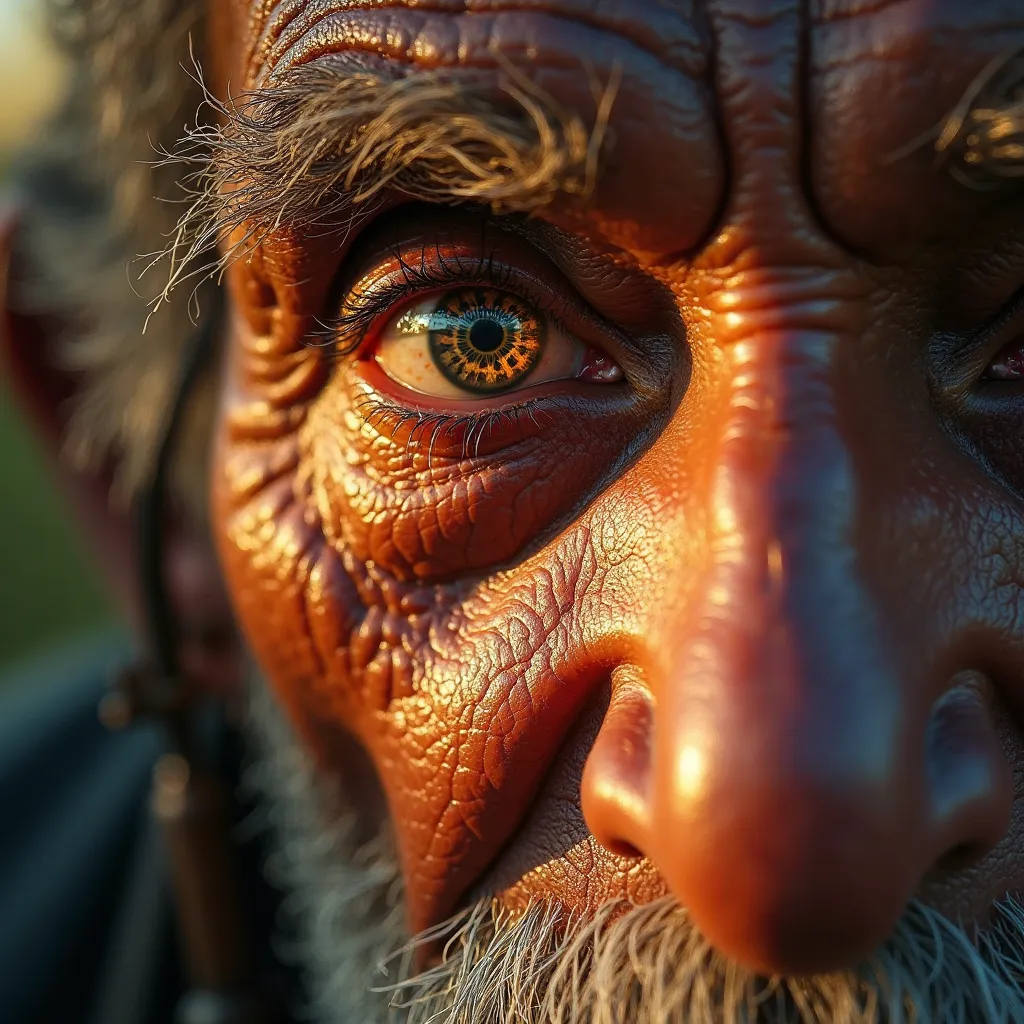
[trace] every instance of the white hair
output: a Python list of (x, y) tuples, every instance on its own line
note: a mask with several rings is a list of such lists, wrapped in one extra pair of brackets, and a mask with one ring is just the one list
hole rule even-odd
[[(858, 968), (800, 979), (759, 976), (721, 957), (690, 923), (686, 911), (669, 898), (639, 906), (608, 904), (592, 917), (573, 919), (556, 905), (539, 902), (514, 915), (495, 900), (483, 900), (441, 925), (410, 939), (404, 936), (401, 882), (389, 829), (368, 845), (356, 845), (350, 817), (338, 812), (339, 797), (317, 776), (265, 689), (253, 701), (251, 730), (258, 754), (247, 781), (261, 793), (277, 847), (268, 865), (269, 879), (287, 892), (285, 909), (297, 938), (281, 953), (304, 968), (309, 983), (304, 1017), (319, 1024), (705, 1024), (790, 1024), (999, 1024), (1024, 1020), (1024, 908), (1010, 897), (996, 905), (993, 925), (972, 940), (966, 931), (923, 903), (912, 902), (890, 940)], [(416, 952), (436, 950), (431, 967), (416, 970)]]

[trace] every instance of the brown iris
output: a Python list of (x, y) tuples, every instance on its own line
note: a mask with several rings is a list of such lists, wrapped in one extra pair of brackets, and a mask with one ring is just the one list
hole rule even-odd
[(435, 365), (446, 378), (459, 387), (478, 392), (498, 392), (523, 381), (535, 367), (542, 352), (545, 336), (545, 325), (539, 314), (527, 303), (513, 295), (493, 289), (465, 288), (443, 295), (429, 318), (429, 346)]

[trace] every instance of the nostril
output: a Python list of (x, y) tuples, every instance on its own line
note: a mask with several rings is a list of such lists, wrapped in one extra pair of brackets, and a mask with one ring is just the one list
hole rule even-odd
[(635, 858), (644, 856), (649, 826), (648, 785), (650, 771), (653, 710), (647, 691), (622, 671), (613, 676), (613, 690), (608, 709), (586, 763), (581, 784), (581, 807), (589, 829), (597, 841), (614, 855)]
[(964, 842), (954, 846), (943, 855), (936, 864), (937, 868), (944, 871), (961, 871), (978, 862), (988, 852), (986, 847), (980, 843), (974, 842)]
[(613, 839), (603, 844), (613, 855), (624, 858), (637, 859), (641, 859), (644, 855), (638, 848), (623, 840), (619, 839)]
[(934, 707), (928, 725), (926, 755), (932, 819), (937, 828), (942, 852), (936, 866), (949, 869), (963, 868), (977, 861), (1002, 839), (1010, 819), (1013, 797), (1012, 775), (997, 734), (993, 714), (995, 692), (990, 679), (981, 672), (967, 671), (957, 674)]

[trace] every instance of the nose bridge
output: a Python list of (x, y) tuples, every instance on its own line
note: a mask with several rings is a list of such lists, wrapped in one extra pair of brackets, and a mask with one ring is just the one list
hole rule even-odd
[(924, 758), (918, 757), (927, 716), (915, 712), (920, 696), (892, 668), (878, 614), (862, 576), (858, 544), (864, 537), (853, 423), (847, 423), (836, 379), (844, 337), (835, 331), (797, 323), (754, 331), (732, 345), (729, 386), (704, 504), (708, 541), (699, 583), (670, 612), (651, 683), (655, 708), (648, 803), (652, 828), (647, 849), (715, 942), (761, 966), (779, 965), (798, 945), (811, 966), (819, 952), (801, 945), (816, 901), (835, 897), (837, 882), (866, 874), (875, 888), (869, 914), (853, 899), (840, 914), (857, 942), (882, 939), (906, 895), (924, 831)]
[[(761, 901), (762, 919), (801, 920), (805, 894), (804, 882), (814, 874), (841, 878), (863, 872), (883, 849), (891, 864), (873, 875), (873, 885), (893, 887), (880, 902), (897, 910), (921, 852), (924, 778), (922, 688), (895, 669), (881, 617), (862, 571), (864, 528), (854, 423), (847, 422), (836, 383), (843, 336), (818, 327), (779, 325), (747, 335), (731, 351), (731, 381), (705, 498), (708, 543), (700, 583), (671, 612), (660, 645), (661, 662), (651, 681), (655, 702), (651, 814), (687, 853), (678, 857), (654, 835), (655, 858), (671, 870), (711, 862), (740, 837), (756, 846), (752, 854), (736, 857), (734, 870), (707, 879), (692, 906), (699, 915), (703, 895), (719, 909), (738, 898)], [(904, 838), (898, 852), (890, 849), (896, 832)], [(728, 894), (712, 892), (715, 880), (728, 887)]]
[[(929, 825), (925, 748), (927, 688), (895, 656), (866, 572), (865, 544), (878, 544), (867, 521), (885, 511), (867, 506), (860, 473), (873, 462), (862, 451), (878, 433), (861, 436), (865, 409), (846, 370), (861, 339), (848, 300), (828, 300), (799, 284), (776, 289), (763, 314), (737, 310), (717, 334), (725, 364), (719, 422), (701, 504), (706, 527), (703, 565), (678, 602), (668, 601), (651, 684), (655, 705), (648, 808), (647, 850), (714, 942), (761, 968), (795, 964), (819, 968), (846, 947), (865, 951), (892, 927), (919, 871), (942, 842)], [(831, 901), (835, 925), (819, 909)]]
[[(800, 314), (811, 303), (804, 301), (789, 324), (776, 308), (769, 326), (750, 326), (728, 346), (729, 373), (703, 496), (699, 500), (706, 536), (700, 586), (688, 585), (686, 602), (667, 601), (666, 634), (705, 637), (693, 646), (710, 656), (747, 661), (723, 673), (729, 677), (759, 678), (762, 691), (793, 687), (808, 674), (817, 675), (819, 690), (827, 677), (843, 673), (833, 638), (861, 636), (861, 658), (880, 658), (878, 613), (863, 572), (862, 544), (873, 535), (864, 521), (883, 511), (866, 507), (858, 478), (856, 418), (844, 415), (844, 399), (837, 387), (842, 350), (857, 340), (830, 325), (841, 318), (833, 308), (823, 327), (820, 309), (809, 326)], [(885, 674), (856, 672), (861, 687)], [(712, 643), (712, 633), (727, 631), (729, 643)], [(850, 680), (843, 688), (846, 697), (854, 696)], [(662, 648), (680, 653), (678, 644)], [(693, 567), (679, 566), (688, 577)]]

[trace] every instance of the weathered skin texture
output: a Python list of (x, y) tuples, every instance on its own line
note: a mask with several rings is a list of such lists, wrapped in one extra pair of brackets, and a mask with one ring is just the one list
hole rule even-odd
[[(332, 281), (367, 221), (344, 237), (273, 235), (230, 272), (232, 314), (214, 485), (214, 524), (236, 609), (255, 653), (326, 771), (355, 771), (342, 733), (352, 732), (376, 769), (399, 840), (413, 929), (438, 921), (472, 893), (497, 890), (511, 907), (538, 896), (584, 911), (618, 895), (643, 901), (671, 890), (723, 952), (764, 971), (800, 972), (846, 965), (885, 937), (914, 892), (954, 915), (982, 919), (992, 898), (1024, 887), (1024, 825), (1019, 808), (1024, 656), (1024, 384), (982, 382), (984, 367), (1024, 334), (1021, 310), (990, 329), (1024, 281), (1024, 210), (1020, 191), (974, 192), (938, 170), (927, 147), (894, 163), (888, 156), (940, 121), (991, 57), (1024, 42), (1024, 20), (1014, 0), (870, 2), (583, 0), (436, 0), (432, 3), (239, 0), (220, 7), (215, 42), (220, 83), (258, 85), (287, 68), (344, 53), (420, 66), (486, 69), (527, 57), (536, 82), (567, 107), (591, 95), (585, 64), (600, 80), (621, 69), (608, 164), (590, 208), (554, 206), (522, 234), (555, 283), (593, 309), (629, 384), (610, 396), (576, 384), (542, 385), (532, 418), (502, 420), (467, 459), (457, 430), (413, 452), (407, 425), (363, 415), (358, 399), (374, 387), (356, 362), (301, 343), (331, 311)], [(386, 215), (411, 247), (425, 230), (423, 209)], [(470, 213), (442, 212), (446, 231), (472, 223)]]

